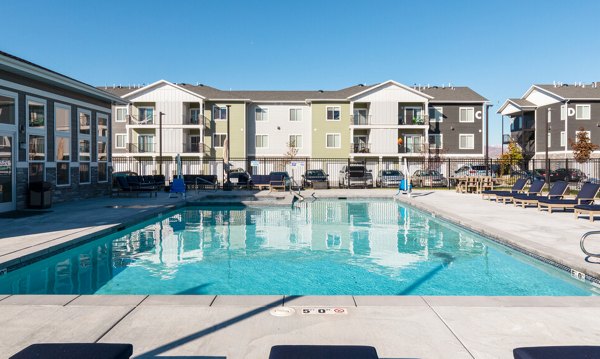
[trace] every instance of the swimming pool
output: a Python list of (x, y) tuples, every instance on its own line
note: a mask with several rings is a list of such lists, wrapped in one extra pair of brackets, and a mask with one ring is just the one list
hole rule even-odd
[(299, 208), (230, 206), (200, 207), (187, 207), (12, 271), (0, 278), (0, 294), (125, 294), (310, 295), (523, 295), (539, 296), (573, 295), (578, 296), (595, 295), (596, 288), (571, 278), (567, 273), (416, 209), (390, 200), (320, 200), (301, 204)]

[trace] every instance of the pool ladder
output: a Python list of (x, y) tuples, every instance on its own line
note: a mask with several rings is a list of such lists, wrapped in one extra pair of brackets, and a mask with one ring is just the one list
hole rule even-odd
[(592, 253), (588, 251), (585, 247), (585, 241), (589, 236), (594, 235), (600, 234), (600, 231), (589, 231), (582, 236), (580, 240), (580, 247), (581, 249), (587, 256), (592, 257), (600, 258), (600, 253)]

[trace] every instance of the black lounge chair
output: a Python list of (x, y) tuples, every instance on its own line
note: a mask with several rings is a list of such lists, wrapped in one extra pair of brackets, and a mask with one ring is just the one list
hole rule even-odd
[[(128, 177), (116, 177), (116, 182), (118, 189), (117, 194), (124, 193), (132, 194), (135, 193), (138, 197), (140, 193), (149, 193), (151, 198), (153, 194), (157, 195), (157, 192), (154, 187), (150, 188), (131, 185), (127, 178)], [(133, 183), (137, 183), (134, 180)]]
[(500, 195), (515, 194), (523, 192), (524, 188), (528, 181), (526, 178), (519, 178), (512, 187), (510, 191), (502, 190), (488, 190), (482, 191), (482, 198), (485, 199), (497, 199), (497, 196)]
[(515, 206), (521, 206), (524, 208), (529, 205), (536, 205), (540, 199), (559, 199), (563, 198), (569, 187), (568, 182), (563, 181), (559, 181), (554, 183), (546, 196), (523, 194), (518, 194), (514, 195), (512, 200)]
[(585, 204), (581, 205), (576, 205), (574, 206), (574, 210), (575, 218), (580, 218), (578, 217), (582, 215), (586, 215), (588, 216), (590, 221), (593, 222), (596, 214), (600, 214), (600, 205), (592, 204)]
[[(540, 195), (545, 185), (545, 181), (541, 179), (539, 180), (534, 180), (528, 190), (526, 194), (532, 196), (536, 195)], [(504, 203), (504, 204), (512, 202), (514, 196), (519, 193), (507, 193), (505, 194), (497, 194), (496, 201)]]
[(266, 189), (270, 188), (271, 175), (252, 175), (252, 183), (253, 187), (255, 187), (259, 189)]
[(31, 345), (10, 357), (10, 359), (48, 359), (52, 358), (69, 359), (79, 359), (83, 358), (90, 359), (129, 359), (133, 353), (133, 346), (129, 344), (88, 343), (46, 343), (42, 344), (35, 344)]
[(376, 349), (374, 347), (366, 346), (355, 346), (301, 345), (280, 345), (271, 347), (269, 359), (355, 359), (379, 359)]
[(595, 198), (600, 190), (600, 184), (588, 183), (584, 184), (579, 192), (575, 198), (571, 199), (542, 199), (538, 201), (538, 210), (547, 209), (550, 214), (554, 208), (561, 208), (565, 210), (569, 208), (573, 208), (577, 205), (585, 205), (592, 204)]
[(530, 347), (514, 348), (513, 353), (514, 359), (587, 359), (600, 358), (600, 346), (549, 346), (547, 347)]

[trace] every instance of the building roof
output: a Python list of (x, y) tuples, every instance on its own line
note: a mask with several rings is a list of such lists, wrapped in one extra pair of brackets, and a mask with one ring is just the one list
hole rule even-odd
[(523, 108), (524, 107), (531, 107), (533, 108), (538, 107), (535, 104), (527, 100), (518, 98), (513, 98), (508, 100), (510, 101), (519, 107)]
[(600, 99), (600, 83), (594, 83), (590, 84), (574, 85), (563, 84), (559, 85), (547, 84), (539, 84), (533, 86), (535, 86), (559, 96), (565, 99)]
[(418, 90), (433, 97), (432, 103), (437, 102), (439, 103), (444, 102), (484, 102), (488, 101), (487, 99), (468, 87), (445, 87), (434, 86), (430, 87), (423, 87)]
[[(236, 90), (226, 91), (202, 84), (196, 85), (180, 83), (175, 85), (200, 95), (209, 100), (240, 100), (256, 102), (300, 102), (326, 100), (332, 100), (349, 101), (350, 97), (381, 85), (381, 83), (368, 85), (360, 84), (336, 90), (311, 90), (289, 91), (285, 90), (281, 91), (273, 90)], [(455, 87), (449, 88), (432, 87), (428, 88), (414, 89), (434, 98), (431, 102), (484, 102), (488, 100), (468, 87)], [(118, 96), (124, 96), (143, 87), (135, 86), (120, 86), (106, 87), (99, 88)]]

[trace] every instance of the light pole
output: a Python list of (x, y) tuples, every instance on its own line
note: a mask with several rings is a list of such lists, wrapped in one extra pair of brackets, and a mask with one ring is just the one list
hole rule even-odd
[(545, 129), (545, 160), (546, 182), (549, 186), (550, 182), (550, 160), (548, 156), (549, 154), (549, 145), (548, 141), (549, 127), (548, 123), (551, 121), (551, 108), (548, 108), (547, 119), (546, 118)]
[(163, 112), (159, 112), (159, 175), (163, 175), (162, 170), (162, 118), (164, 114)]
[(489, 154), (489, 109), (494, 105), (486, 104), (485, 107), (486, 107), (485, 116), (485, 160), (486, 172), (486, 176), (490, 175)]
[(231, 155), (230, 150), (230, 111), (231, 105), (226, 105), (227, 111), (227, 131), (226, 136), (227, 144), (226, 148), (227, 156), (227, 160), (225, 164), (227, 166), (226, 169), (226, 175), (227, 177), (226, 182), (223, 187), (224, 190), (230, 190), (232, 189), (232, 185), (230, 179), (230, 159)]

